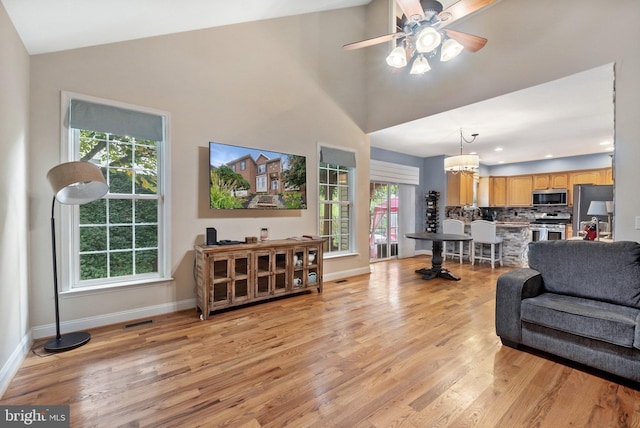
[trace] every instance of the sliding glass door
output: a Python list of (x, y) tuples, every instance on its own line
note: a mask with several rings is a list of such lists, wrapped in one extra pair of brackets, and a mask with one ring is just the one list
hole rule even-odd
[(398, 256), (398, 219), (399, 197), (399, 188), (398, 184), (394, 184), (370, 182), (370, 221), (369, 234), (370, 260), (376, 260), (385, 259)]

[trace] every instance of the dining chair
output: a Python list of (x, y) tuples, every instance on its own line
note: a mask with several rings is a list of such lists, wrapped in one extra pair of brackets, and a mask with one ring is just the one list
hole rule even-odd
[[(492, 270), (495, 266), (495, 261), (498, 260), (501, 266), (503, 265), (502, 256), (502, 238), (496, 235), (496, 223), (484, 220), (471, 221), (471, 234), (472, 238), (471, 245), (471, 264), (473, 265), (476, 260), (482, 261), (483, 260), (490, 261)], [(485, 255), (484, 248), (485, 244), (490, 246), (490, 255)], [(480, 245), (480, 251), (476, 253), (476, 245)], [(498, 257), (496, 260), (496, 249), (498, 253)]]
[[(464, 250), (464, 244), (462, 241), (458, 242), (444, 242), (444, 250), (443, 254), (445, 261), (448, 256), (452, 256), (452, 258), (458, 257), (460, 264), (462, 264), (464, 255), (463, 248)], [(454, 219), (445, 219), (442, 223), (442, 227), (443, 233), (448, 234), (455, 234), (464, 235), (464, 222), (460, 220)], [(456, 252), (456, 246), (458, 246), (458, 250)]]

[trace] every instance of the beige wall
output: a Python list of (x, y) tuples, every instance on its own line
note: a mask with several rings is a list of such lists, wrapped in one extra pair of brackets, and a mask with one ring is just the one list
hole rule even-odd
[(28, 137), (29, 58), (23, 45), (6, 13), (4, 8), (0, 3), (0, 396), (11, 374), (15, 362), (19, 363), (22, 356), (20, 350), (29, 345), (27, 338), (30, 326), (28, 322), (29, 309), (28, 294), (28, 199), (27, 195), (28, 169), (27, 159)]
[(640, 78), (640, 50), (637, 45), (640, 35), (637, 19), (640, 14), (640, 6), (637, 0), (620, 0), (605, 9), (600, 0), (571, 0), (565, 1), (543, 0), (503, 0), (452, 28), (489, 38), (487, 45), (477, 53), (464, 53), (438, 70), (434, 69), (422, 77), (410, 77), (405, 73), (388, 73), (384, 59), (389, 49), (388, 45), (369, 48), (369, 54), (377, 58), (377, 62), (370, 62), (367, 69), (368, 83), (368, 104), (366, 132), (374, 131), (563, 77), (598, 66), (615, 62), (616, 83), (616, 112), (614, 169), (616, 190), (615, 199), (615, 239), (640, 241), (640, 231), (634, 229), (635, 216), (640, 215), (640, 200), (635, 189), (638, 179), (637, 164), (640, 157)]
[[(31, 261), (51, 259), (49, 247), (38, 243), (49, 242), (47, 208), (51, 197), (44, 173), (59, 161), (60, 91), (66, 90), (170, 112), (171, 130), (171, 270), (175, 282), (61, 297), (62, 321), (92, 318), (92, 323), (114, 320), (107, 315), (125, 312), (129, 318), (142, 315), (141, 308), (189, 301), (194, 298), (193, 244), (203, 242), (205, 227), (217, 227), (219, 239), (242, 239), (246, 236), (258, 236), (260, 227), (269, 227), (271, 239), (317, 232), (317, 142), (357, 150), (358, 180), (361, 185), (368, 183), (369, 140), (354, 120), (363, 122), (365, 83), (360, 79), (362, 55), (350, 56), (340, 50), (342, 40), (358, 38), (350, 23), (363, 19), (364, 8), (356, 8), (217, 28), (35, 56), (31, 58), (31, 192), (33, 199)], [(305, 155), (308, 163), (309, 208), (303, 211), (285, 212), (223, 212), (208, 210), (208, 142), (213, 141)], [(368, 194), (359, 191), (355, 211), (361, 216), (356, 223), (359, 255), (325, 262), (326, 276), (368, 272), (367, 221)], [(31, 270), (33, 288), (31, 326), (39, 327), (53, 323), (53, 293), (49, 286), (50, 270), (34, 262)]]

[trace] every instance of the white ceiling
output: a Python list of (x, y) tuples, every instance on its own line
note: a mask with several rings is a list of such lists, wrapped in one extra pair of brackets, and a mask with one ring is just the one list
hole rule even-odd
[[(590, 70), (540, 85), (375, 132), (370, 134), (371, 146), (422, 157), (460, 154), (460, 128), (468, 141), (473, 133), (480, 134), (472, 144), (463, 143), (463, 153), (477, 152), (483, 165), (492, 165), (545, 159), (548, 154), (555, 158), (591, 154), (608, 151), (613, 147), (614, 129), (614, 85), (613, 64), (608, 64)], [(603, 141), (611, 144), (602, 145)]]
[[(613, 65), (607, 65), (553, 82), (375, 132), (371, 134), (372, 146), (423, 157), (459, 154), (460, 146), (459, 128), (463, 128), (466, 137), (473, 133), (480, 133), (474, 144), (464, 144), (463, 153), (478, 152), (482, 163), (488, 165), (543, 159), (546, 154), (562, 157), (604, 152), (603, 141), (613, 142)], [(32, 55), (192, 30), (367, 4), (369, 0), (169, 0), (1, 0), (28, 51)], [(449, 6), (453, 1), (443, 0), (444, 7)], [(503, 147), (503, 152), (494, 152), (497, 147)]]
[(37, 54), (135, 39), (226, 25), (349, 7), (367, 4), (372, 0), (166, 0), (1, 0), (29, 53)]

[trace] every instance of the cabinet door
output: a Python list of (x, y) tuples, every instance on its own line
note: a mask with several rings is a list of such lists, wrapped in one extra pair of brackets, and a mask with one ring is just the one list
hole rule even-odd
[(250, 254), (243, 252), (241, 253), (236, 253), (231, 256), (232, 279), (231, 284), (232, 298), (232, 303), (236, 303), (250, 300), (252, 296), (251, 283), (252, 271), (251, 264), (252, 266)]
[(507, 177), (507, 206), (531, 206), (531, 197), (533, 185), (533, 181), (532, 176), (528, 175), (526, 176), (515, 176)]
[(459, 173), (460, 177), (460, 205), (473, 205), (473, 194), (474, 174), (466, 173)]
[(568, 182), (568, 174), (566, 173), (552, 173), (551, 176), (550, 188), (555, 189), (565, 189), (569, 187)]
[(460, 194), (461, 174), (454, 174), (450, 172), (447, 172), (447, 206), (460, 206), (461, 204), (460, 198), (461, 196)]
[(613, 181), (612, 168), (606, 168), (604, 171), (603, 175), (604, 175), (603, 183), (601, 184), (610, 185), (608, 184), (613, 184)]
[(496, 207), (501, 206), (506, 206), (506, 177), (490, 177), (489, 180), (489, 204)]
[(473, 205), (473, 188), (474, 178), (473, 174), (465, 173), (460, 173), (454, 174), (448, 171), (447, 176), (447, 206), (454, 206)]
[(571, 173), (571, 187), (576, 184), (600, 184), (601, 180), (601, 176), (600, 172), (596, 170), (590, 171), (579, 171)]
[(271, 251), (269, 250), (254, 251), (254, 266), (255, 268), (254, 273), (255, 277), (253, 282), (254, 286), (254, 297), (270, 296), (271, 286), (271, 272), (272, 264)]
[(545, 190), (551, 187), (550, 184), (550, 178), (548, 174), (535, 174), (537, 175), (533, 175), (533, 189), (538, 190)]
[(209, 274), (208, 283), (210, 288), (209, 295), (209, 307), (226, 306), (231, 302), (231, 260), (229, 255), (221, 255), (208, 256), (209, 270)]
[(292, 259), (291, 252), (285, 249), (277, 249), (272, 251), (272, 267), (271, 290), (272, 294), (280, 294), (289, 291), (290, 287), (289, 275), (287, 267), (291, 263), (289, 259)]

